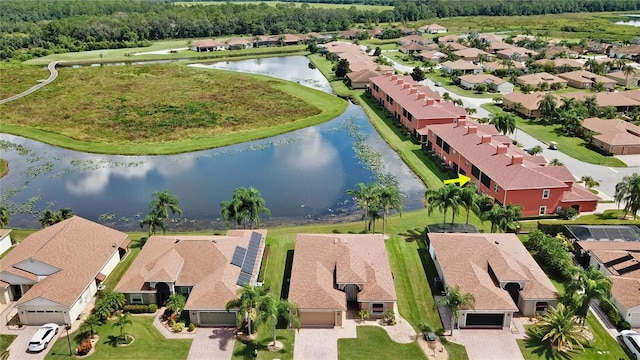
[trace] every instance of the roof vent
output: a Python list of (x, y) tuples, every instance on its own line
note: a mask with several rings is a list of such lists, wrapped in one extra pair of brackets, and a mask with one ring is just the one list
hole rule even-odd
[(181, 241), (179, 240), (181, 239), (177, 238), (175, 239), (175, 243), (177, 243)]
[(500, 242), (496, 240), (496, 241), (493, 242), (496, 244), (500, 244)]
[(217, 239), (213, 239), (212, 242), (213, 243), (217, 243)]

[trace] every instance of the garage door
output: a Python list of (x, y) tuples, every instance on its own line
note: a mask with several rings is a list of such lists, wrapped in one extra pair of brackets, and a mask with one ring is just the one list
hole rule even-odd
[(335, 326), (335, 314), (332, 310), (332, 312), (301, 312), (299, 319), (302, 327), (331, 327)]
[(64, 324), (65, 322), (64, 317), (64, 313), (61, 311), (36, 311), (30, 310), (26, 312), (29, 325), (42, 325), (48, 323)]
[(200, 312), (200, 326), (236, 326), (236, 312), (225, 312)]
[(466, 323), (467, 327), (503, 327), (504, 319), (504, 313), (500, 314), (467, 314)]

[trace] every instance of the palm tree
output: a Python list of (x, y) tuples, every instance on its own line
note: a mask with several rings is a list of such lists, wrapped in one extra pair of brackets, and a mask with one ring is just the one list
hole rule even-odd
[(169, 218), (169, 212), (170, 210), (172, 215), (178, 214), (178, 216), (182, 216), (182, 210), (179, 206), (178, 202), (178, 198), (172, 194), (169, 190), (166, 190), (161, 192), (157, 191), (152, 193), (152, 200), (149, 205), (150, 210), (150, 214), (155, 214), (155, 216), (162, 220), (165, 225), (163, 228), (163, 234), (166, 234), (166, 222)]
[(481, 212), (480, 211), (479, 203), (484, 197), (478, 193), (476, 187), (467, 185), (461, 188), (460, 195), (460, 204), (465, 208), (466, 212), (466, 224), (469, 224), (470, 211), (477, 213)]
[(544, 96), (540, 95), (541, 99), (538, 103), (538, 109), (545, 118), (552, 119), (556, 114), (557, 105), (557, 101), (555, 97), (551, 92), (547, 92)]
[(8, 226), (9, 222), (10, 216), (9, 210), (5, 207), (0, 207), (0, 229), (5, 227)]
[(594, 179), (593, 177), (589, 176), (583, 176), (582, 175), (581, 180), (586, 188), (589, 190), (600, 185), (600, 182)]
[(95, 314), (92, 314), (86, 318), (82, 324), (81, 329), (81, 331), (85, 333), (89, 331), (90, 337), (92, 340), (94, 337), (95, 332), (95, 328), (101, 325), (103, 323), (102, 322), (99, 316)]
[(446, 224), (446, 215), (449, 208), (452, 208), (454, 214), (452, 217), (452, 225), (454, 220), (455, 214), (460, 203), (460, 187), (454, 184), (449, 184), (437, 189), (428, 189), (425, 194), (427, 205), (428, 214), (431, 215), (431, 214), (435, 208), (441, 209), (443, 212), (443, 229)]
[(600, 111), (597, 101), (596, 96), (586, 96), (583, 102), (583, 104), (587, 111), (588, 115), (592, 117), (597, 116)]
[(602, 302), (607, 302), (611, 295), (611, 291), (612, 281), (592, 265), (585, 270), (580, 269), (567, 286), (566, 294), (571, 296), (571, 302), (576, 307), (573, 309), (576, 315), (581, 319), (583, 325), (589, 309), (589, 303), (592, 299), (596, 299)]
[(571, 351), (576, 345), (583, 349), (588, 342), (587, 329), (579, 324), (579, 319), (567, 308), (560, 302), (557, 307), (548, 309), (542, 316), (540, 320), (528, 330), (529, 335), (543, 342), (547, 341), (551, 347), (559, 352)]
[(235, 206), (233, 201), (222, 201), (220, 204), (221, 209), (223, 218), (225, 222), (227, 229), (233, 222), (233, 228), (236, 229), (238, 224), (239, 224), (240, 220), (237, 215), (235, 210)]
[(491, 209), (482, 213), (480, 218), (485, 221), (491, 221), (491, 232), (493, 233), (503, 228), (505, 219), (504, 212), (504, 208), (498, 204), (494, 204)]
[(623, 177), (622, 181), (616, 184), (614, 199), (619, 207), (622, 202), (624, 205), (625, 217), (630, 211), (633, 215), (634, 221), (637, 217), (637, 214), (640, 209), (640, 174), (634, 172), (632, 175)]
[(550, 161), (549, 161), (548, 165), (553, 166), (562, 166), (564, 165), (559, 159), (555, 158)]
[(145, 225), (149, 227), (148, 232), (149, 237), (156, 234), (156, 230), (159, 226), (163, 231), (163, 233), (166, 233), (166, 224), (163, 218), (160, 217), (157, 213), (151, 212), (145, 218), (140, 221), (140, 228), (144, 228)]
[(496, 128), (499, 131), (505, 135), (509, 134), (513, 134), (516, 128), (516, 120), (514, 115), (509, 113), (501, 113), (496, 115), (490, 120), (490, 124), (493, 124)]
[(456, 324), (459, 318), (459, 309), (473, 309), (475, 305), (475, 299), (473, 295), (468, 293), (463, 293), (458, 284), (452, 288), (447, 286), (446, 290), (446, 296), (438, 300), (436, 303), (437, 306), (445, 306), (449, 308), (451, 312), (451, 335), (453, 335), (453, 331)]
[(383, 220), (383, 229), (382, 233), (384, 234), (386, 225), (387, 217), (391, 210), (396, 210), (401, 216), (402, 212), (402, 198), (400, 192), (395, 184), (389, 184), (387, 185), (383, 185), (379, 187), (377, 197), (379, 207), (382, 212)]
[(637, 73), (637, 70), (631, 65), (626, 65), (622, 67), (622, 74), (625, 75), (625, 83), (628, 84), (628, 77)]
[(238, 327), (240, 328), (245, 321), (247, 322), (248, 326), (249, 335), (252, 335), (252, 321), (254, 321), (256, 317), (256, 309), (262, 298), (266, 295), (266, 291), (264, 287), (256, 287), (245, 283), (240, 290), (239, 298), (231, 300), (224, 306), (228, 312), (232, 309), (238, 309)]
[(452, 99), (449, 93), (448, 92), (444, 92), (442, 96), (442, 99), (445, 101), (451, 101)]
[(276, 299), (270, 294), (264, 295), (258, 305), (257, 310), (256, 322), (264, 324), (273, 329), (273, 345), (275, 345), (277, 340), (276, 333), (276, 327), (280, 318), (284, 318), (287, 323), (296, 327), (300, 326), (298, 315), (299, 309), (295, 304), (283, 299)]
[(53, 225), (57, 223), (56, 218), (56, 216), (54, 212), (48, 209), (45, 209), (40, 216), (39, 221), (40, 224), (43, 228), (46, 227)]
[(126, 342), (127, 335), (125, 331), (127, 325), (132, 325), (133, 323), (130, 317), (130, 313), (128, 312), (124, 312), (126, 313), (121, 314), (113, 324), (113, 327), (118, 327), (120, 331), (120, 334), (125, 342)]
[(593, 83), (591, 87), (592, 91), (596, 92), (600, 92), (604, 91), (606, 87), (604, 82), (600, 81), (597, 81)]
[(267, 216), (271, 216), (271, 211), (266, 206), (266, 202), (257, 189), (253, 187), (247, 188), (237, 188), (234, 192), (232, 202), (234, 205), (234, 211), (236, 215), (238, 223), (243, 222), (245, 230), (247, 226), (247, 222), (251, 223), (251, 228), (255, 227), (260, 227), (260, 214), (264, 212)]
[(596, 58), (590, 58), (592, 59), (588, 59), (585, 63), (585, 67), (591, 72), (594, 73), (598, 72), (596, 71), (599, 65), (599, 63), (594, 59)]
[(533, 156), (534, 156), (543, 152), (543, 148), (539, 145), (536, 145), (528, 150), (528, 153)]
[(364, 227), (364, 231), (367, 232), (367, 216), (370, 215), (370, 211), (372, 207), (377, 200), (376, 198), (375, 183), (366, 184), (362, 183), (357, 184), (357, 190), (349, 189), (346, 193), (352, 196), (356, 204), (357, 208), (363, 211), (363, 215), (362, 218), (365, 222)]
[(503, 231), (506, 232), (509, 227), (518, 223), (518, 221), (521, 217), (521, 212), (522, 206), (518, 204), (509, 204), (504, 208), (504, 212)]

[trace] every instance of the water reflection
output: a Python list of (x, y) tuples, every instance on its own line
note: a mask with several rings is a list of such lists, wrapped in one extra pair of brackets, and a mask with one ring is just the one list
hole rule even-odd
[[(304, 223), (312, 221), (335, 221), (346, 218), (357, 218), (359, 214), (346, 191), (358, 183), (375, 181), (375, 174), (355, 155), (353, 139), (345, 124), (356, 124), (367, 145), (381, 154), (385, 168), (395, 176), (405, 197), (404, 210), (421, 209), (424, 186), (389, 147), (373, 128), (360, 107), (350, 104), (344, 114), (326, 123), (266, 139), (211, 150), (168, 156), (109, 156), (76, 152), (1, 133), (2, 157), (9, 161), (10, 171), (0, 182), (1, 203), (10, 205), (12, 211), (11, 226), (38, 227), (37, 213), (46, 208), (68, 207), (81, 216), (94, 220), (102, 219), (106, 224), (122, 229), (139, 229), (138, 222), (147, 212), (151, 192), (169, 188), (179, 199), (185, 218), (169, 225), (170, 229), (222, 228), (219, 202), (230, 199), (235, 188), (253, 186), (260, 190), (273, 214), (272, 219), (263, 219), (267, 226), (285, 223)], [(310, 87), (319, 72), (308, 68), (305, 57), (292, 57), (290, 65), (285, 58), (263, 59), (258, 63), (252, 61), (229, 64), (239, 68), (252, 68), (245, 63), (256, 63), (255, 71), (272, 71), (296, 77), (304, 77), (307, 71)], [(329, 88), (326, 79), (321, 87)]]

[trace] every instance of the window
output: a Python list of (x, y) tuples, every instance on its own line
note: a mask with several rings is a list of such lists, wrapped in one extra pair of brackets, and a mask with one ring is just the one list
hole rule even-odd
[(384, 311), (384, 304), (380, 303), (376, 303), (372, 304), (372, 312), (375, 313), (383, 313)]
[(442, 147), (443, 142), (442, 138), (438, 137), (436, 139), (436, 143), (438, 147)]
[(143, 304), (143, 298), (141, 294), (131, 294), (130, 300), (131, 304)]
[(192, 289), (191, 287), (181, 287), (180, 289), (180, 293), (186, 298), (188, 298)]
[(542, 312), (546, 311), (549, 306), (550, 305), (546, 302), (536, 302), (536, 312)]
[(544, 189), (542, 194), (542, 198), (544, 199), (548, 199), (550, 194), (550, 190), (548, 189)]
[(541, 206), (539, 209), (539, 215), (545, 215), (546, 213), (547, 207), (545, 206)]
[(474, 165), (472, 165), (471, 173), (474, 178), (479, 179), (480, 177), (480, 172), (479, 168), (478, 168)]
[(482, 173), (480, 180), (480, 181), (483, 185), (489, 189), (490, 189), (491, 182), (491, 178), (486, 175), (487, 174)]
[(499, 186), (496, 184), (494, 184), (494, 192), (497, 192), (495, 193), (499, 192)]
[(448, 154), (449, 154), (450, 151), (450, 147), (448, 143), (444, 142), (443, 141), (442, 147), (443, 151)]

